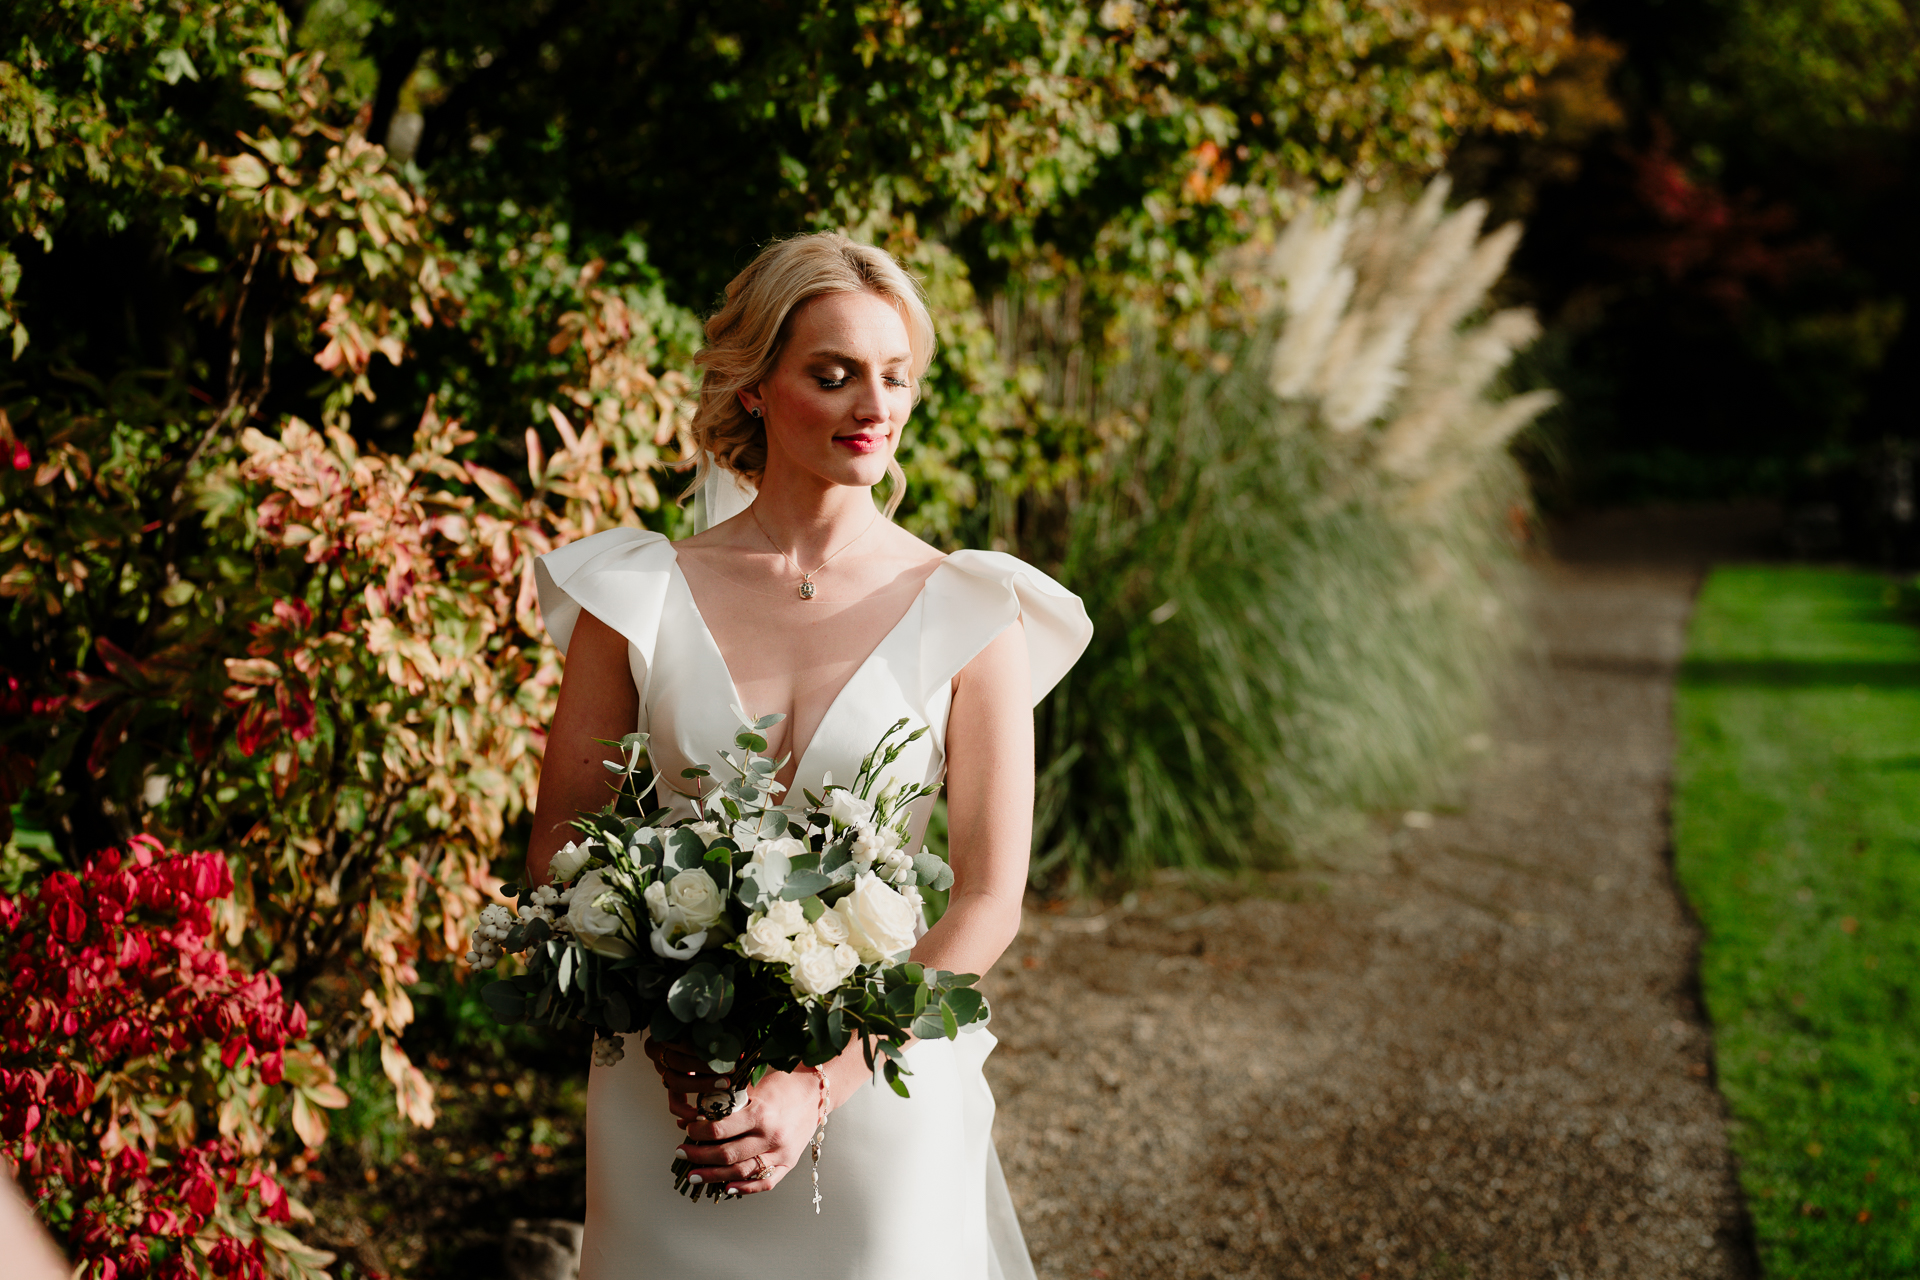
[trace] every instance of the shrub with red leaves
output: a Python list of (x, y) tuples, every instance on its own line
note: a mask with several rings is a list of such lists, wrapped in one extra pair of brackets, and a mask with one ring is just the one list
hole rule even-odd
[(19, 897), (0, 896), (0, 960), (10, 979), (0, 994), (0, 1153), (16, 1166), (21, 1187), (87, 1280), (320, 1277), (331, 1256), (302, 1245), (286, 1228), (302, 1210), (287, 1194), (267, 1153), (270, 1121), (289, 1103), (299, 1112), (346, 1101), (318, 1056), (305, 1042), (306, 1014), (283, 997), (276, 977), (237, 969), (213, 944), (211, 903), (233, 892), (227, 861), (212, 853), (177, 854), (144, 835), (72, 873), (59, 871)]

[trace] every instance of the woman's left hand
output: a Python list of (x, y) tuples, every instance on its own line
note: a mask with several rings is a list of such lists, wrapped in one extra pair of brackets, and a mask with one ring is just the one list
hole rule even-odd
[(730, 1193), (745, 1194), (769, 1190), (800, 1164), (818, 1124), (822, 1090), (817, 1075), (810, 1070), (794, 1073), (770, 1072), (749, 1090), (749, 1100), (736, 1112), (716, 1122), (703, 1119), (684, 1093), (670, 1093), (670, 1109), (687, 1136), (678, 1153), (698, 1167), (694, 1176), (703, 1184), (725, 1183)]

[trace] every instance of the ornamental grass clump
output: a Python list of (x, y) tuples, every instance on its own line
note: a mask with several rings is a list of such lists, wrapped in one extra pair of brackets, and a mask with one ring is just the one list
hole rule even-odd
[(1416, 203), (1360, 207), (1356, 192), (1300, 212), (1274, 239), (1246, 247), (1221, 272), (1241, 310), (1180, 351), (1141, 349), (1107, 376), (1101, 397), (1136, 425), (1088, 477), (1068, 520), (1060, 576), (1085, 597), (1096, 626), (1090, 653), (1043, 707), (1035, 876), (1074, 886), (1136, 876), (1155, 866), (1244, 867), (1279, 864), (1325, 835), (1342, 816), (1414, 800), (1439, 784), (1482, 718), (1502, 664), (1520, 637), (1518, 539), (1531, 510), (1507, 441), (1551, 400), (1544, 392), (1499, 399), (1489, 393), (1513, 349), (1536, 332), (1527, 313), (1481, 313), (1519, 233), (1512, 226), (1482, 237), (1480, 203), (1445, 212), (1446, 187), (1436, 184)]

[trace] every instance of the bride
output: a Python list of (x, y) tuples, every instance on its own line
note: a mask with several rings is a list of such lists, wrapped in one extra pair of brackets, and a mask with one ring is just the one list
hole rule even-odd
[[(701, 401), (692, 429), (704, 463), (698, 485), (710, 528), (676, 543), (640, 529), (611, 529), (544, 556), (537, 571), (545, 623), (569, 659), (544, 763), (528, 871), (540, 883), (574, 813), (605, 803), (604, 741), (642, 728), (664, 787), (693, 789), (681, 772), (729, 744), (742, 715), (785, 714), (768, 736), (791, 794), (852, 778), (883, 730), (902, 718), (930, 729), (895, 765), (894, 776), (945, 782), (953, 885), (948, 908), (912, 951), (914, 960), (939, 969), (986, 974), (1016, 934), (1027, 875), (1034, 769), (1031, 708), (1077, 659), (1092, 631), (1079, 600), (1043, 574), (1003, 553), (937, 550), (890, 522), (905, 482), (894, 455), (934, 348), (933, 326), (916, 282), (886, 252), (825, 232), (771, 244), (729, 285), (724, 306), (706, 325)], [(723, 1087), (701, 1062), (658, 1044), (590, 1074), (584, 1280), (781, 1276), (791, 1280), (1011, 1280), (1034, 1275), (991, 1141), (993, 1102), (980, 1068), (994, 1041), (985, 1029), (908, 1048), (910, 1100), (873, 1081), (857, 1043), (821, 1069), (767, 1074), (736, 1113), (715, 1123), (698, 1118), (687, 1096)], [(677, 1149), (734, 1198), (727, 1206), (696, 1207), (675, 1193), (666, 1168)], [(818, 1172), (823, 1202), (816, 1217), (808, 1143), (831, 1113)], [(922, 802), (913, 833), (922, 838), (931, 802)], [(890, 481), (884, 512), (872, 491)]]

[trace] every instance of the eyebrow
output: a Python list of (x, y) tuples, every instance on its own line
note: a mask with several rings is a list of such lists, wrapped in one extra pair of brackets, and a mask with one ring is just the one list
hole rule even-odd
[[(855, 366), (864, 366), (866, 362), (857, 357), (840, 352), (829, 350), (819, 350), (808, 354), (808, 361), (829, 360)], [(912, 358), (911, 353), (904, 353), (886, 357), (881, 363), (885, 364), (908, 363)]]

